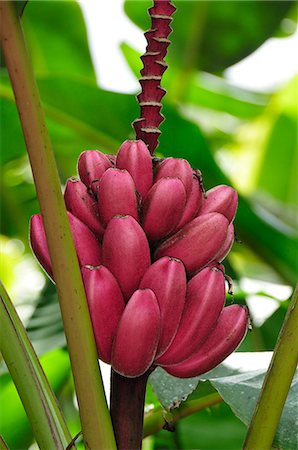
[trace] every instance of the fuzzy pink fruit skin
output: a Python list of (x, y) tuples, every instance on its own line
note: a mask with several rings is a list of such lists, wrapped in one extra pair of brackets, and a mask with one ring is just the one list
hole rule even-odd
[(78, 171), (81, 181), (96, 194), (98, 182), (102, 176), (105, 171), (112, 166), (112, 165), (108, 157), (104, 154), (96, 150), (86, 150), (79, 156), (78, 165)]
[(64, 194), (64, 198), (67, 210), (70, 212), (88, 226), (94, 233), (98, 238), (102, 238), (104, 231), (104, 229), (99, 219), (99, 214), (96, 199), (89, 194), (86, 187), (84, 183), (75, 178), (71, 178), (67, 181)]
[[(101, 245), (89, 228), (71, 213), (67, 212), (71, 232), (79, 263), (80, 266), (89, 265), (95, 266), (100, 265), (102, 260), (101, 255)], [(41, 214), (31, 216), (30, 233), (30, 240), (32, 249), (38, 260), (50, 276), (52, 279), (52, 268), (43, 224)]]
[(185, 305), (178, 331), (169, 349), (161, 357), (157, 359), (156, 363), (163, 366), (176, 364), (188, 358), (199, 349), (214, 328), (224, 306), (225, 302), (225, 280), (223, 272), (218, 267), (207, 267), (201, 271), (191, 279), (187, 285), (187, 289)]
[(121, 318), (113, 345), (112, 356), (112, 366), (115, 371), (126, 377), (135, 377), (140, 376), (146, 372), (153, 363), (157, 348), (160, 334), (160, 313), (157, 300), (152, 290), (148, 289), (142, 289), (134, 292), (127, 305)]
[(218, 262), (222, 262), (229, 253), (233, 245), (235, 236), (234, 231), (234, 227), (232, 223), (230, 223), (228, 228), (227, 233), (226, 239), (222, 247), (219, 252), (215, 257), (214, 260)]
[(174, 235), (160, 245), (157, 249), (154, 255), (156, 260), (164, 256), (169, 256), (180, 259), (184, 264), (188, 274), (192, 274), (203, 268), (212, 260), (222, 247), (226, 239), (228, 225), (228, 221), (223, 215), (216, 213), (211, 213), (195, 218)]
[(98, 186), (98, 208), (101, 220), (106, 226), (115, 215), (129, 215), (138, 221), (138, 205), (135, 186), (132, 178), (128, 171), (114, 168), (111, 168), (106, 170), (101, 179)]
[(176, 231), (177, 231), (194, 218), (198, 212), (201, 206), (202, 202), (202, 199), (203, 195), (198, 181), (195, 177), (195, 179), (193, 179), (192, 189), (190, 194), (187, 200), (182, 216), (179, 222), (176, 227)]
[(143, 230), (136, 220), (130, 216), (117, 216), (110, 221), (104, 234), (102, 252), (103, 250), (103, 263), (113, 274), (116, 278), (119, 284), (126, 301), (130, 298), (133, 293), (137, 288), (146, 270), (150, 264), (150, 252), (148, 242), (145, 234)]
[(231, 305), (223, 309), (216, 326), (211, 334), (199, 350), (198, 352), (182, 363), (165, 367), (165, 370), (170, 374), (182, 378), (186, 378), (198, 376), (209, 371), (219, 364), (237, 348), (246, 335), (248, 319), (248, 312), (247, 308), (240, 305)]
[(193, 179), (193, 172), (191, 167), (187, 160), (170, 157), (164, 160), (158, 164), (154, 182), (156, 182), (164, 177), (176, 177), (180, 179), (183, 183), (186, 191), (186, 197), (188, 198), (190, 194), (192, 189)]
[(238, 197), (237, 193), (234, 189), (229, 186), (223, 185), (219, 185), (207, 191), (206, 195), (207, 197), (203, 199), (202, 205), (198, 215), (206, 214), (212, 212), (217, 212), (224, 215), (231, 223), (235, 216), (237, 208), (238, 202)]
[(149, 190), (152, 186), (153, 180), (152, 159), (149, 150), (143, 141), (139, 140), (134, 141), (126, 140), (121, 146), (117, 154), (116, 167), (120, 169), (125, 169), (129, 172), (133, 179), (137, 190), (143, 199), (145, 198)]
[(157, 352), (157, 356), (165, 352), (171, 343), (176, 333), (181, 317), (185, 302), (186, 286), (186, 276), (185, 269), (181, 261), (173, 258), (163, 257), (150, 266), (145, 273), (140, 284), (140, 289), (149, 288), (153, 291), (157, 299), (159, 305), (161, 317), (161, 334)]
[(174, 230), (183, 213), (186, 201), (186, 194), (184, 186), (181, 180), (177, 178), (162, 178), (153, 185), (143, 203), (142, 214), (143, 212), (143, 228), (149, 240), (154, 241), (160, 240)]
[(86, 266), (81, 269), (91, 318), (98, 352), (100, 359), (109, 364), (111, 363), (111, 357), (113, 340), (115, 336), (117, 328), (125, 307), (125, 303), (119, 286), (115, 278), (108, 269), (103, 266), (94, 267)]
[(45, 233), (41, 214), (36, 214), (31, 217), (30, 222), (29, 232), (30, 238), (30, 244), (34, 254), (39, 262), (43, 268), (47, 273), (52, 280), (53, 280), (52, 266), (50, 257)]

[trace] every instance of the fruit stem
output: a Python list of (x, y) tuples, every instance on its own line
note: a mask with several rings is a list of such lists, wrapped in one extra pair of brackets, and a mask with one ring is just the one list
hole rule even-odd
[(129, 378), (121, 376), (112, 369), (111, 376), (111, 413), (115, 436), (118, 450), (141, 450), (143, 430), (144, 407), (147, 379), (148, 381), (149, 372), (139, 377), (133, 378)]
[(97, 353), (83, 284), (68, 221), (56, 164), (52, 149), (39, 94), (30, 58), (27, 49), (20, 21), (15, 10), (15, 2), (9, 1), (0, 1), (1, 25), (1, 45), (14, 93), (29, 157), (34, 178), (36, 190), (44, 223), (60, 305), (78, 400), (83, 435), (86, 449), (115, 449), (115, 441), (109, 412), (107, 408), (97, 357)]
[(267, 372), (251, 423), (244, 443), (243, 450), (253, 450), (257, 449), (270, 450), (272, 446), (273, 441), (280, 418), (296, 368), (298, 360), (298, 329), (297, 325), (298, 321), (298, 284), (297, 284), (288, 309), (286, 317), (278, 338), (269, 368)]

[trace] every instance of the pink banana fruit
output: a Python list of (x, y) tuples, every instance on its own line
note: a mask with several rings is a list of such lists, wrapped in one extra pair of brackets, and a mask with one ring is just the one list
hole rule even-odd
[(228, 228), (227, 233), (226, 239), (222, 247), (219, 252), (214, 258), (214, 260), (218, 262), (222, 262), (228, 254), (233, 246), (235, 234), (234, 233), (234, 227), (232, 223), (230, 223)]
[(153, 180), (152, 159), (149, 151), (144, 142), (140, 140), (132, 141), (126, 140), (121, 146), (117, 154), (116, 165), (117, 169), (125, 169), (129, 172), (133, 179), (137, 190), (143, 199), (145, 198), (149, 190), (152, 186)]
[(153, 363), (157, 348), (160, 334), (160, 313), (157, 300), (152, 290), (148, 289), (142, 289), (134, 292), (127, 305), (120, 320), (112, 351), (112, 366), (115, 371), (126, 377), (135, 377), (140, 376), (146, 372)]
[(181, 317), (185, 302), (186, 286), (186, 275), (184, 267), (181, 261), (170, 257), (163, 257), (150, 266), (145, 273), (138, 288), (143, 289), (148, 288), (153, 291), (157, 299), (159, 305), (161, 318), (161, 334), (157, 352), (157, 355), (164, 353), (171, 343), (176, 333)]
[(187, 160), (170, 157), (160, 162), (157, 167), (155, 178), (155, 183), (159, 180), (164, 177), (176, 177), (180, 179), (183, 183), (185, 188), (186, 194), (186, 198), (188, 198), (191, 192), (193, 183), (193, 172), (191, 167)]
[(99, 214), (96, 199), (89, 194), (86, 187), (84, 183), (75, 178), (71, 178), (67, 181), (64, 194), (64, 198), (67, 210), (70, 212), (88, 226), (94, 233), (98, 238), (102, 238), (104, 231), (104, 229), (99, 219)]
[(129, 215), (138, 221), (138, 205), (135, 186), (132, 178), (128, 171), (112, 168), (106, 170), (101, 179), (98, 186), (98, 207), (100, 218), (106, 226), (114, 215)]
[(181, 218), (175, 229), (177, 231), (194, 218), (198, 212), (199, 208), (201, 207), (202, 201), (202, 193), (198, 180), (195, 178), (193, 178), (192, 190), (186, 202), (186, 204)]
[(224, 215), (231, 223), (235, 216), (237, 208), (238, 200), (238, 196), (236, 191), (232, 187), (224, 185), (219, 185), (207, 191), (206, 196), (203, 200), (199, 215), (201, 215), (213, 212), (217, 212)]
[(109, 364), (111, 363), (112, 344), (116, 333), (117, 327), (125, 307), (125, 303), (119, 286), (115, 278), (108, 269), (103, 266), (94, 267), (90, 266), (86, 266), (81, 268), (91, 319), (98, 352), (100, 359)]
[[(77, 218), (69, 212), (67, 212), (71, 232), (80, 266), (90, 265), (93, 266), (101, 265), (101, 246), (95, 236), (87, 226)], [(30, 240), (32, 249), (39, 262), (50, 276), (52, 279), (52, 267), (51, 263), (42, 219), (41, 214), (31, 216), (30, 229)]]
[(182, 216), (186, 200), (186, 194), (184, 186), (182, 182), (179, 178), (162, 178), (153, 185), (143, 203), (142, 213), (143, 215), (143, 228), (149, 240), (156, 241), (161, 239), (169, 234), (175, 227)]
[(192, 274), (203, 268), (212, 260), (222, 247), (226, 239), (228, 224), (228, 220), (223, 215), (216, 213), (211, 213), (197, 217), (187, 224), (179, 231), (160, 245), (155, 252), (154, 257), (158, 259), (164, 256), (171, 256), (180, 259), (184, 264), (188, 274)]
[(117, 280), (119, 284), (126, 301), (130, 298), (133, 293), (137, 288), (146, 270), (150, 264), (150, 252), (148, 242), (145, 234), (143, 230), (136, 220), (130, 216), (116, 216), (110, 220), (104, 235), (103, 242), (103, 264), (110, 270)]
[(187, 284), (186, 300), (182, 316), (177, 333), (168, 350), (160, 357), (156, 360), (157, 364), (164, 366), (176, 364), (188, 358), (201, 347), (202, 343), (206, 340), (215, 326), (223, 308), (225, 303), (225, 281), (224, 274), (220, 268), (214, 267), (207, 267), (194, 276)]
[(220, 316), (216, 326), (208, 338), (198, 351), (188, 359), (178, 364), (165, 367), (165, 370), (170, 374), (182, 378), (186, 378), (198, 376), (209, 371), (219, 364), (236, 349), (244, 338), (248, 327), (248, 312), (247, 308), (240, 305), (232, 305), (224, 308)]
[(96, 194), (97, 188), (98, 183), (103, 174), (108, 168), (113, 167), (108, 157), (104, 154), (96, 150), (86, 150), (79, 156), (78, 165), (78, 171), (81, 181), (90, 189)]

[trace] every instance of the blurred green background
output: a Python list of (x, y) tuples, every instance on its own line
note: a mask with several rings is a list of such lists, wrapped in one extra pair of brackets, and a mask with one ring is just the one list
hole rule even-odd
[[(233, 185), (239, 191), (239, 207), (235, 222), (238, 240), (224, 266), (235, 281), (235, 302), (248, 303), (255, 326), (241, 347), (242, 352), (272, 350), (286, 311), (291, 292), (297, 278), (297, 75), (278, 88), (263, 92), (245, 89), (233, 85), (227, 78), (225, 70), (254, 52), (271, 37), (286, 38), (296, 30), (297, 2), (286, 1), (176, 1), (177, 11), (174, 16), (172, 41), (167, 58), (170, 67), (165, 74), (162, 84), (168, 92), (163, 101), (163, 113), (167, 119), (163, 122), (158, 155), (187, 158), (193, 167), (201, 168), (207, 189), (222, 183)], [(127, 94), (126, 86), (119, 81), (118, 92), (104, 90), (94, 68), (88, 45), (86, 25), (80, 6), (74, 1), (31, 1), (26, 5), (22, 20), (38, 83), (62, 183), (69, 177), (76, 174), (76, 161), (81, 151), (95, 148), (108, 153), (116, 152), (123, 140), (134, 137), (131, 123), (140, 113), (134, 94)], [(32, 256), (28, 243), (28, 223), (31, 215), (38, 212), (38, 205), (21, 129), (8, 77), (2, 60), (0, 92), (1, 104), (1, 278), (23, 319), (36, 349), (42, 360), (74, 434), (80, 430), (63, 330), (55, 291)], [(174, 433), (163, 431), (145, 440), (143, 449), (240, 449), (246, 428), (226, 404), (222, 403), (180, 421)], [(32, 432), (10, 378), (3, 363), (0, 378), (2, 406), (0, 428), (11, 449), (28, 449), (33, 441)], [(146, 11), (151, 1), (125, 1), (125, 14), (143, 30), (150, 28)], [(137, 79), (141, 65), (138, 51), (123, 40), (121, 50), (133, 74)], [(156, 395), (148, 390), (148, 404), (157, 405)], [(104, 37), (97, 42), (98, 47), (107, 45)], [(113, 15), (105, 19), (114, 27)], [(20, 9), (25, 2), (17, 2)]]

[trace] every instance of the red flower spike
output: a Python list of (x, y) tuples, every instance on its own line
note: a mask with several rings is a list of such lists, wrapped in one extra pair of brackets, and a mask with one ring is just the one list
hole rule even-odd
[(125, 299), (127, 301), (138, 287), (139, 283), (150, 263), (150, 252), (148, 242), (145, 234), (143, 230), (136, 220), (130, 216), (115, 216), (109, 223), (105, 232), (103, 240), (103, 264), (110, 270), (117, 280), (119, 284)]
[[(70, 225), (70, 228), (80, 266), (90, 265), (93, 266), (101, 265), (101, 246), (95, 236), (88, 227), (72, 214), (68, 212), (67, 213)], [(30, 233), (30, 240), (32, 249), (40, 263), (50, 276), (52, 279), (52, 268), (43, 224), (41, 214), (31, 216)]]
[(170, 41), (167, 39), (171, 31), (170, 24), (172, 20), (171, 16), (175, 11), (176, 8), (168, 0), (160, 1), (155, 0), (153, 7), (148, 10), (151, 18), (151, 29), (145, 33), (145, 37), (148, 43), (145, 54), (141, 58), (144, 66), (141, 72), (142, 77), (140, 81), (142, 89), (142, 93), (137, 96), (140, 103), (140, 119), (137, 119), (133, 124), (136, 134), (137, 139), (143, 139), (152, 155), (158, 144), (158, 137), (160, 132), (158, 128), (164, 118), (160, 111), (161, 107), (160, 102), (164, 92), (160, 86), (161, 78), (168, 65), (164, 61)]
[(192, 189), (188, 198), (181, 218), (177, 226), (176, 227), (175, 231), (178, 231), (180, 229), (189, 222), (195, 217), (201, 205), (202, 201), (202, 197), (203, 195), (199, 184), (197, 179), (193, 179), (192, 184)]
[(223, 245), (226, 239), (228, 226), (228, 221), (223, 215), (216, 213), (209, 213), (194, 219), (186, 225), (179, 231), (160, 245), (155, 252), (154, 256), (156, 260), (164, 256), (171, 256), (180, 259), (184, 264), (188, 274), (192, 274), (198, 271), (212, 261)]
[(126, 377), (135, 377), (140, 376), (146, 372), (152, 364), (156, 353), (160, 334), (160, 313), (157, 300), (152, 290), (148, 289), (136, 290), (127, 304), (119, 324), (113, 347), (112, 356), (112, 366), (115, 371)]
[(226, 239), (222, 247), (217, 255), (215, 256), (214, 260), (218, 262), (222, 262), (228, 254), (230, 251), (233, 245), (235, 236), (234, 229), (234, 227), (232, 223), (230, 223), (228, 229)]
[(156, 363), (162, 366), (176, 364), (188, 358), (199, 349), (212, 331), (216, 324), (225, 303), (225, 280), (223, 272), (219, 269), (215, 267), (207, 267), (201, 271), (191, 279), (187, 285), (186, 299), (182, 317), (179, 326), (177, 333), (170, 347), (161, 357), (157, 359)]
[(119, 286), (115, 278), (108, 269), (103, 266), (96, 267), (86, 266), (81, 269), (91, 318), (98, 352), (100, 359), (109, 364), (111, 363), (112, 344), (116, 333), (117, 327), (125, 307), (125, 303)]
[(143, 199), (145, 198), (149, 190), (152, 186), (153, 181), (152, 164), (151, 156), (144, 142), (140, 141), (130, 141), (126, 140), (121, 146), (117, 154), (116, 165), (117, 169), (125, 169), (129, 172), (133, 179), (137, 190)]
[(217, 324), (213, 331), (198, 352), (182, 363), (165, 367), (165, 370), (170, 374), (177, 377), (184, 378), (195, 377), (207, 372), (215, 367), (219, 364), (237, 348), (246, 335), (248, 320), (248, 312), (247, 308), (240, 305), (231, 305), (223, 309)]
[(116, 215), (129, 215), (138, 221), (138, 203), (136, 193), (135, 185), (131, 176), (127, 170), (122, 170), (114, 168), (110, 168), (106, 170), (101, 179), (98, 186), (98, 207), (100, 218), (104, 225), (108, 224), (112, 217)]
[(143, 204), (143, 228), (149, 240), (154, 241), (160, 240), (174, 230), (176, 225), (182, 216), (186, 201), (186, 193), (182, 182), (177, 178), (162, 178), (151, 188)]
[(140, 289), (149, 288), (153, 291), (157, 299), (159, 305), (161, 317), (161, 334), (157, 352), (157, 355), (164, 353), (171, 343), (176, 333), (181, 317), (184, 306), (186, 290), (186, 274), (183, 264), (179, 260), (167, 257), (160, 259), (148, 268), (143, 277), (140, 284)]
[(176, 177), (180, 179), (183, 183), (186, 191), (187, 200), (190, 195), (193, 187), (193, 172), (191, 167), (187, 160), (183, 159), (179, 159), (170, 157), (160, 162), (157, 167), (155, 178), (155, 183), (159, 180), (164, 177)]
[(238, 197), (237, 193), (234, 189), (229, 186), (223, 185), (218, 185), (211, 189), (206, 192), (206, 196), (203, 200), (199, 215), (201, 215), (213, 212), (217, 212), (224, 215), (231, 222), (232, 222), (236, 213), (238, 201)]
[(109, 159), (106, 155), (96, 150), (88, 150), (81, 153), (78, 162), (78, 171), (81, 181), (90, 189), (96, 194), (97, 186), (98, 182), (103, 174), (108, 168), (112, 167), (112, 164)]
[(104, 229), (99, 219), (99, 214), (96, 200), (93, 196), (89, 195), (88, 191), (84, 183), (75, 178), (71, 178), (67, 181), (64, 194), (64, 198), (67, 210), (84, 223), (94, 232), (97, 237), (102, 238), (104, 231)]

